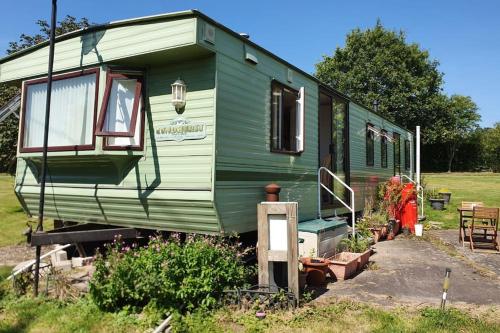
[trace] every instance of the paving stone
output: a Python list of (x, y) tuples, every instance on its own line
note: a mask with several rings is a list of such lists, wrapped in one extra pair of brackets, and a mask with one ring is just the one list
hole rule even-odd
[(448, 295), (448, 304), (500, 305), (500, 279), (493, 277), (484, 277), (458, 257), (453, 257), (424, 240), (398, 237), (392, 241), (383, 241), (375, 244), (375, 253), (369, 260), (375, 263), (378, 269), (363, 271), (353, 278), (342, 282), (335, 282), (328, 285), (327, 290), (318, 300), (324, 297), (344, 297), (386, 305), (397, 303), (424, 304), (439, 305), (442, 294), (442, 286), (446, 267), (451, 268), (451, 284)]

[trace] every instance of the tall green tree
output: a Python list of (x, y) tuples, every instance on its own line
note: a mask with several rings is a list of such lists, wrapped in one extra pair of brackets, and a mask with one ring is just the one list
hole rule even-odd
[(487, 128), (482, 131), (481, 140), (481, 148), (484, 160), (488, 167), (489, 167), (495, 172), (500, 172), (500, 122), (496, 122), (492, 128)]
[(457, 150), (461, 143), (467, 141), (478, 127), (480, 116), (477, 111), (477, 106), (469, 96), (453, 95), (446, 99), (446, 106), (434, 127), (439, 130), (434, 132), (432, 138), (434, 142), (439, 142), (447, 146), (448, 172), (452, 171), (452, 164)]
[(385, 116), (409, 128), (419, 125), (423, 126), (423, 131), (431, 131), (442, 106), (441, 87), (443, 74), (438, 70), (438, 61), (430, 59), (428, 51), (421, 49), (416, 43), (408, 43), (404, 32), (391, 31), (384, 28), (378, 20), (373, 28), (365, 30), (355, 29), (347, 35), (345, 47), (337, 47), (332, 56), (324, 56), (322, 61), (316, 64), (316, 76), (321, 80), (344, 92), (360, 103), (371, 107), (376, 100), (379, 105), (379, 112)]
[[(17, 142), (18, 122), (17, 118), (11, 116), (6, 120), (0, 124), (0, 172), (13, 171), (15, 158), (17, 147)], [(33, 35), (21, 34), (18, 41), (8, 43), (9, 47), (6, 51), (7, 54), (11, 54), (21, 50), (35, 45), (48, 39), (50, 35), (50, 26), (46, 20), (39, 20), (35, 23), (39, 26), (39, 33)], [(89, 20), (86, 18), (77, 19), (73, 16), (67, 15), (63, 20), (59, 21), (56, 30), (56, 36), (72, 31), (88, 27), (90, 26)], [(0, 83), (0, 106), (4, 105), (12, 98), (20, 92), (19, 87), (13, 87)]]

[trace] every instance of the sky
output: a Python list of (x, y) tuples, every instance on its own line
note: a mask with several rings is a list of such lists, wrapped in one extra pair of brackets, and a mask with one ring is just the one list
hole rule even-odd
[[(314, 65), (322, 59), (323, 55), (331, 55), (337, 46), (344, 46), (346, 34), (356, 27), (363, 29), (374, 26), (378, 17), (386, 28), (405, 31), (409, 42), (419, 43), (420, 47), (429, 51), (432, 58), (440, 62), (439, 70), (444, 73), (444, 91), (448, 94), (459, 94), (471, 96), (478, 106), (482, 119), (480, 125), (487, 128), (500, 121), (500, 18), (500, 0), (471, 1), (467, 0), (377, 0), (326, 1), (312, 0), (305, 1), (287, 0), (224, 1), (220, 0), (204, 1), (176, 0), (83, 0), (58, 0), (58, 19), (68, 15), (88, 18), (91, 22), (100, 23), (129, 18), (196, 8), (234, 31), (248, 33), (253, 41), (309, 73), (314, 73)], [(50, 19), (51, 0), (22, 0), (2, 2), (0, 14), (0, 55), (4, 54), (10, 41), (16, 41), (21, 33), (32, 34), (38, 32), (37, 19)]]

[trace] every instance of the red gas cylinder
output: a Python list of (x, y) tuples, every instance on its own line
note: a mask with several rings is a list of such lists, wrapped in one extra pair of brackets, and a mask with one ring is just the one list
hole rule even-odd
[(412, 233), (416, 232), (415, 231), (415, 225), (417, 222), (418, 214), (418, 210), (416, 198), (416, 194), (414, 188), (414, 184), (408, 182), (404, 188), (401, 195), (402, 207), (401, 218), (402, 228), (409, 228)]

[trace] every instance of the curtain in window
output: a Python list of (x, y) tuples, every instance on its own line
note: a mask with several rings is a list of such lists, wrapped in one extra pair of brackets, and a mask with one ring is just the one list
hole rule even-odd
[[(103, 131), (108, 132), (130, 132), (133, 112), (133, 106), (135, 98), (135, 93), (137, 81), (136, 79), (114, 79), (111, 88)], [(135, 146), (140, 144), (140, 136), (141, 132), (140, 127), (140, 111), (137, 116), (137, 119), (135, 127), (134, 137), (109, 137), (107, 140), (107, 144), (113, 146)], [(138, 110), (141, 110), (141, 101), (139, 101), (139, 106)]]
[[(51, 99), (48, 146), (52, 147), (86, 145), (92, 144), (95, 99), (96, 79), (96, 74), (91, 74), (78, 77), (53, 81)], [(43, 147), (43, 142), (45, 111), (45, 107), (47, 88), (47, 83), (27, 85), (26, 94), (24, 141), (24, 148)]]
[[(142, 109), (142, 100), (139, 103), (139, 112), (137, 115), (137, 119), (135, 129), (134, 137), (106, 137), (107, 145), (112, 146), (140, 146), (140, 140), (142, 131), (141, 126), (141, 114), (140, 110)], [(128, 131), (128, 126), (126, 129), (124, 124), (122, 124), (123, 128), (117, 128), (117, 131)], [(129, 119), (132, 112), (130, 110)], [(130, 121), (127, 125), (130, 126)], [(111, 128), (110, 131), (114, 131)], [(111, 98), (110, 101), (111, 104)]]

